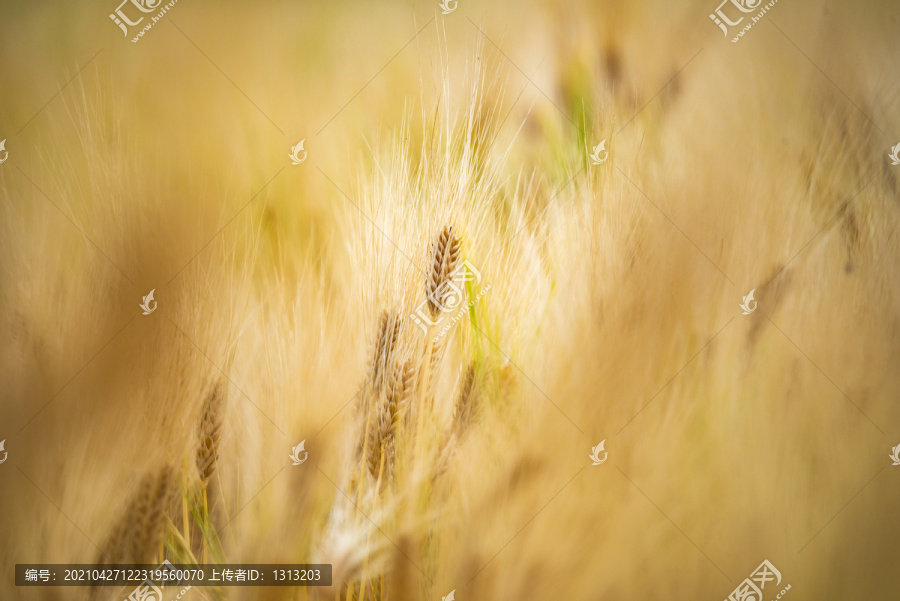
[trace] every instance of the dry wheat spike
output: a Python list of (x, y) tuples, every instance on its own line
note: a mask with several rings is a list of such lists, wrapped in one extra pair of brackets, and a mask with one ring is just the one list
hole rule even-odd
[(199, 431), (199, 443), (196, 456), (196, 463), (201, 482), (205, 485), (216, 472), (219, 446), (224, 416), (224, 409), (226, 398), (226, 387), (222, 381), (215, 385), (204, 403), (202, 410)]
[(474, 421), (475, 415), (477, 409), (476, 404), (477, 400), (476, 387), (476, 369), (474, 363), (470, 363), (466, 371), (454, 409), (453, 426), (453, 430), (457, 436), (461, 436), (470, 424)]
[(166, 465), (158, 470), (145, 475), (117, 525), (113, 530), (104, 547), (103, 555), (108, 563), (152, 563), (163, 537), (166, 514), (171, 505), (176, 486), (175, 473), (171, 466)]
[(460, 253), (460, 241), (454, 230), (454, 226), (450, 225), (443, 228), (432, 246), (429, 269), (426, 275), (426, 294), (429, 310), (434, 319), (444, 308), (450, 292), (447, 288), (452, 274), (459, 265)]

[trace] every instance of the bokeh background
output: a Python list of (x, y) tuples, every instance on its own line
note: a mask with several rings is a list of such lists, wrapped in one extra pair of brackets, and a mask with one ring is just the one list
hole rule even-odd
[[(135, 44), (109, 19), (116, 2), (0, 3), (0, 131), (9, 158), (0, 166), (3, 257), (0, 284), (0, 436), (9, 455), (0, 472), (0, 597), (15, 599), (87, 599), (88, 589), (14, 588), (15, 563), (93, 563), (146, 473), (168, 464), (190, 481), (203, 399), (215, 382), (226, 386), (228, 401), (209, 509), (228, 562), (330, 562), (347, 578), (330, 589), (195, 589), (194, 598), (258, 599), (361, 598), (438, 599), (455, 589), (456, 599), (724, 598), (766, 558), (780, 570), (788, 599), (895, 599), (899, 595), (900, 471), (887, 456), (900, 441), (899, 169), (887, 156), (900, 141), (900, 4), (781, 0), (736, 44), (711, 22), (716, 1), (460, 2), (449, 15), (435, 2), (178, 2)], [(464, 253), (492, 284), (479, 309), (454, 329), (419, 445), (409, 447), (409, 474), (387, 494), (350, 504), (359, 392), (381, 310), (399, 304), (409, 313), (422, 293), (420, 270), (430, 240), (448, 221), (462, 226)], [(489, 372), (475, 428), (448, 453), (439, 444), (468, 364), (474, 360)], [(310, 463), (291, 467), (288, 452), (304, 439)], [(586, 456), (603, 439), (610, 457), (598, 467)], [(159, 307), (146, 317), (137, 305), (152, 288)], [(745, 316), (737, 305), (752, 288), (759, 308)], [(610, 159), (594, 166), (588, 155), (604, 139)], [(287, 154), (302, 139), (309, 156), (293, 166)]]

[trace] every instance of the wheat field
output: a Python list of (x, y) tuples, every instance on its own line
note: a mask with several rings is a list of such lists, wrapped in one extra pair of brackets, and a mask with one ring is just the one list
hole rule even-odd
[(332, 564), (331, 586), (195, 586), (180, 598), (191, 600), (440, 600), (753, 599), (735, 592), (765, 560), (779, 572), (762, 599), (900, 599), (900, 458), (900, 333), (900, 165), (892, 164), (900, 146), (900, 4), (780, 0), (754, 22), (735, 6), (770, 6), (747, 0), (717, 7), (747, 18), (721, 35), (714, 1), (429, 2), (175, 3), (148, 29), (115, 23), (115, 1), (74, 4), (0, 3), (0, 160), (0, 303), (0, 441), (0, 599), (126, 599), (130, 588), (15, 586), (15, 564), (113, 563)]

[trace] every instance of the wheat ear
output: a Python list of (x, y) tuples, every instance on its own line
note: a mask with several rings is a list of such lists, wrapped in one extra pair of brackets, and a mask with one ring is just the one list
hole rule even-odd
[(415, 406), (412, 401), (415, 389), (416, 375), (416, 368), (411, 360), (408, 360), (401, 365), (396, 363), (392, 377), (392, 384), (389, 397), (394, 405), (402, 420), (407, 427), (414, 420), (415, 412)]
[[(200, 480), (203, 509), (203, 518), (208, 524), (209, 518), (208, 488), (211, 480), (217, 469), (219, 445), (223, 424), (227, 389), (224, 381), (218, 381), (208, 394), (201, 411), (201, 417), (198, 432), (198, 443), (195, 461)], [(185, 527), (185, 540), (190, 549), (191, 531), (188, 520), (189, 509), (187, 499), (182, 497), (182, 510)], [(202, 550), (204, 562), (208, 551), (204, 543)]]
[(392, 452), (389, 445), (393, 430), (389, 396), (393, 396), (394, 385), (389, 368), (398, 349), (402, 323), (400, 312), (390, 314), (383, 310), (379, 320), (379, 329), (369, 361), (369, 367), (363, 395), (364, 425), (358, 448), (358, 454), (364, 458), (369, 473), (376, 477), (380, 470), (381, 459), (383, 454)]
[(382, 356), (387, 345), (386, 341), (390, 337), (389, 330), (393, 329), (389, 315), (387, 311), (382, 311), (379, 316), (378, 326), (368, 358), (366, 376), (354, 405), (355, 412), (360, 415), (363, 423), (362, 432), (357, 448), (357, 456), (364, 452), (366, 445), (366, 437), (370, 414), (372, 408), (373, 400), (377, 395), (375, 382), (381, 380), (381, 372), (384, 361)]
[(397, 348), (402, 322), (401, 317), (399, 313), (391, 315), (386, 311), (382, 311), (379, 322), (379, 334), (375, 342), (369, 365), (368, 382), (375, 394), (379, 394), (386, 385), (388, 377), (387, 369), (392, 356)]
[(368, 459), (368, 465), (370, 473), (377, 477), (380, 463), (383, 459), (385, 479), (390, 479), (392, 475), (395, 456), (395, 451), (398, 432), (410, 405), (410, 401), (414, 387), (415, 373), (411, 361), (402, 364), (396, 361), (393, 365), (383, 401), (376, 412), (372, 438), (373, 444)]
[(469, 364), (459, 392), (454, 410), (453, 425), (453, 430), (457, 436), (461, 436), (470, 424), (474, 421), (475, 415), (477, 409), (476, 404), (477, 400), (476, 389), (476, 370), (474, 362)]
[(171, 505), (176, 487), (174, 470), (167, 465), (157, 471), (145, 475), (127, 508), (105, 545), (104, 555), (110, 563), (151, 563), (163, 539), (166, 515)]
[(213, 388), (207, 397), (202, 408), (199, 430), (199, 442), (196, 455), (196, 464), (202, 485), (205, 487), (216, 471), (218, 458), (219, 444), (224, 418), (225, 395), (226, 389), (224, 383), (219, 382)]
[[(436, 318), (442, 311), (452, 291), (450, 284), (453, 274), (460, 264), (461, 248), (460, 239), (457, 235), (453, 225), (449, 225), (442, 228), (432, 246), (428, 271), (426, 275), (425, 286), (427, 304), (432, 318)], [(434, 387), (438, 374), (445, 347), (446, 337), (442, 335), (434, 343), (429, 343), (426, 353), (426, 364), (430, 367), (426, 373), (423, 390), (427, 398), (432, 398)]]
[(171, 506), (174, 493), (177, 488), (174, 470), (168, 465), (160, 469), (155, 476), (151, 474), (146, 479), (148, 484), (135, 509), (134, 531), (131, 546), (132, 550), (131, 554), (134, 561), (139, 562), (150, 559), (158, 548), (162, 540), (167, 511)]
[(452, 462), (458, 444), (475, 418), (477, 410), (477, 374), (474, 362), (471, 362), (467, 369), (454, 407), (452, 425), (444, 434), (439, 445), (434, 471), (434, 477), (437, 478), (446, 472)]
[(450, 225), (443, 228), (432, 246), (430, 259), (429, 270), (426, 275), (426, 299), (432, 317), (437, 317), (449, 292), (445, 288), (450, 279), (451, 275), (458, 266), (460, 257), (460, 240), (454, 231), (454, 227)]
[(393, 467), (395, 443), (399, 426), (412, 391), (411, 376), (408, 369), (409, 364), (404, 365), (396, 362), (391, 369), (391, 377), (387, 379), (384, 394), (379, 396), (376, 403), (373, 407), (373, 414), (370, 426), (369, 446), (367, 456), (367, 464), (370, 474), (376, 478), (381, 470), (380, 466), (384, 462), (384, 473), (385, 479), (390, 479)]

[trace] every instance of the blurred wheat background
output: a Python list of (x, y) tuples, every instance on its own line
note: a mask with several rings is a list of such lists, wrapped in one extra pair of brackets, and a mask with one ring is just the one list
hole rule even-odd
[[(887, 456), (900, 441), (900, 204), (900, 171), (886, 156), (900, 140), (900, 4), (781, 1), (735, 45), (708, 19), (717, 2), (460, 1), (446, 16), (436, 2), (179, 2), (135, 44), (109, 18), (116, 2), (0, 3), (0, 134), (10, 155), (0, 167), (0, 304), (0, 436), (9, 455), (0, 472), (0, 599), (124, 599), (128, 590), (14, 587), (14, 564), (120, 562), (332, 563), (332, 588), (193, 588), (186, 599), (442, 599), (603, 599), (724, 599), (765, 558), (779, 568), (789, 599), (896, 600), (900, 594), (900, 471)], [(441, 337), (440, 324), (423, 333), (410, 318), (430, 292), (450, 303), (443, 286), (463, 261), (477, 268), (482, 280), (466, 284), (464, 315)], [(609, 459), (595, 467), (587, 455), (603, 439)], [(159, 308), (146, 316), (137, 305), (152, 288)], [(609, 160), (595, 166), (588, 156), (606, 138)], [(301, 139), (309, 156), (298, 166), (286, 156)], [(749, 316), (738, 306), (752, 288), (759, 305)], [(297, 467), (288, 456), (301, 440), (309, 456)]]

